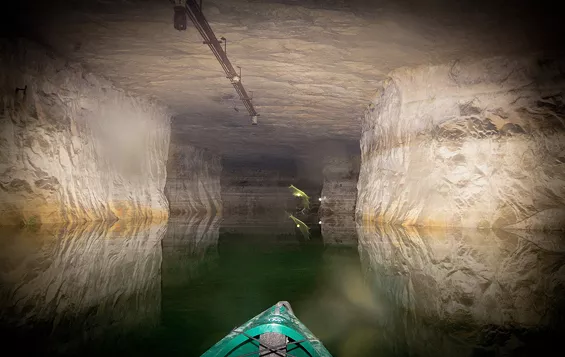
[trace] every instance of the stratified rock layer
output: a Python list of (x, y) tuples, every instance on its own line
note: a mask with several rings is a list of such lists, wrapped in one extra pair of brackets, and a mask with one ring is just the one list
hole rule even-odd
[[(476, 355), (478, 348), (491, 349), (498, 345), (499, 352), (524, 347), (524, 332), (560, 331), (558, 327), (565, 327), (565, 300), (562, 293), (565, 288), (565, 245), (559, 232), (456, 229), (434, 229), (419, 227), (379, 226), (373, 227), (359, 226), (359, 250), (367, 281), (373, 285), (375, 293), (382, 299), (393, 303), (401, 309), (395, 316), (392, 308), (380, 309), (379, 321), (388, 321), (389, 326), (383, 326), (383, 332), (401, 348), (409, 348), (409, 355)], [(441, 350), (430, 350), (429, 346), (435, 346)], [(539, 346), (539, 342), (533, 341), (532, 346)], [(451, 348), (463, 349), (456, 353)]]
[(282, 173), (275, 169), (249, 168), (238, 167), (225, 170), (222, 175), (222, 200), (224, 204), (224, 214), (225, 218), (223, 226), (255, 225), (257, 226), (270, 225), (277, 222), (291, 222), (286, 212), (293, 213), (301, 202), (291, 195), (292, 193), (288, 186), (295, 181), (294, 177)]
[[(110, 83), (87, 72), (79, 66), (55, 57), (32, 44), (1, 42), (0, 107), (0, 224), (69, 222), (99, 220), (113, 220), (117, 218), (166, 218), (168, 213), (167, 203), (163, 193), (166, 175), (166, 162), (170, 132), (170, 118), (163, 106), (144, 99), (135, 98), (113, 87)], [(16, 88), (27, 88), (23, 92)]]
[[(43, 225), (39, 228), (5, 226), (0, 229), (0, 259), (3, 263), (0, 270), (0, 321), (10, 329), (34, 327), (40, 331), (33, 335), (39, 341), (29, 341), (49, 344), (33, 347), (72, 351), (82, 344), (115, 336), (146, 331), (159, 323), (161, 299), (161, 240), (165, 233), (165, 222), (149, 222), (118, 221), (112, 224), (107, 222), (91, 222), (81, 225)], [(33, 346), (16, 346), (25, 351)], [(51, 345), (53, 341), (60, 341), (55, 345)]]
[(221, 166), (220, 157), (211, 154), (203, 150), (186, 145), (175, 145), (171, 144), (169, 151), (169, 159), (167, 163), (167, 178), (165, 188), (165, 194), (169, 202), (171, 215), (191, 215), (195, 213), (215, 215), (221, 214), (222, 206), (220, 184)]
[(553, 61), (515, 60), (497, 58), (473, 63), (455, 63), (447, 65), (396, 70), (378, 92), (366, 112), (363, 123), (361, 144), (362, 160), (358, 189), (357, 216), (366, 222), (379, 221), (405, 225), (520, 228), (531, 229), (565, 229), (565, 64)]
[(225, 157), (244, 159), (253, 156), (259, 158), (267, 152), (281, 156), (302, 155), (319, 147), (319, 141), (329, 140), (358, 143), (360, 124), (358, 118), (376, 86), (390, 71), (402, 66), (416, 66), (423, 63), (440, 63), (463, 57), (484, 57), (561, 47), (564, 35), (561, 12), (538, 1), (524, 1), (402, 0), (208, 0), (203, 2), (203, 12), (217, 35), (227, 37), (227, 54), (234, 65), (242, 67), (243, 82), (260, 115), (258, 126), (250, 127), (248, 114), (215, 58), (192, 25), (186, 32), (174, 31), (170, 1), (94, 1), (51, 1), (28, 0), (17, 2), (29, 10), (21, 15), (23, 24), (11, 30), (35, 29), (47, 43), (71, 58), (75, 59), (133, 91), (156, 96), (182, 116), (182, 120), (173, 124), (175, 140), (213, 149)]
[(347, 158), (334, 158), (327, 161), (322, 173), (324, 177), (319, 214), (324, 242), (332, 244), (357, 244), (355, 220), (355, 205), (357, 193), (357, 183), (359, 172), (359, 157), (351, 157)]

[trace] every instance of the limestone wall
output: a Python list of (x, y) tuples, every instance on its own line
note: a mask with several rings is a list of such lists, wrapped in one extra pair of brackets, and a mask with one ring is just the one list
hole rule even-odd
[(293, 213), (299, 203), (289, 189), (290, 184), (295, 182), (293, 177), (275, 169), (239, 167), (224, 170), (222, 177), (222, 199), (224, 203), (224, 226), (246, 224), (259, 225), (270, 225), (276, 222), (288, 222), (289, 218), (285, 212)]
[(220, 184), (221, 166), (220, 157), (209, 153), (203, 150), (187, 145), (177, 145), (171, 144), (169, 152), (169, 158), (167, 164), (167, 178), (165, 188), (165, 194), (169, 203), (171, 215), (191, 215), (195, 213), (217, 215), (221, 214), (222, 206)]
[[(170, 131), (170, 118), (163, 106), (145, 99), (136, 98), (116, 88), (109, 82), (94, 75), (77, 65), (61, 59), (30, 43), (1, 41), (0, 49), (0, 224), (27, 224), (139, 218), (163, 219), (168, 216), (168, 207), (163, 191), (166, 175), (166, 163)], [(15, 89), (27, 87), (25, 93)]]
[(563, 97), (565, 90), (565, 65), (554, 61), (518, 60), (496, 58), (477, 62), (395, 70), (376, 94), (364, 117), (361, 142), (362, 162), (358, 188), (357, 217), (366, 221), (380, 221), (407, 225), (565, 229), (565, 106)]
[(335, 244), (356, 244), (355, 215), (355, 204), (357, 196), (357, 183), (359, 171), (359, 157), (352, 156), (350, 157), (342, 157), (327, 159), (323, 171), (323, 183), (319, 213), (319, 218), (322, 223), (322, 235), (325, 242)]

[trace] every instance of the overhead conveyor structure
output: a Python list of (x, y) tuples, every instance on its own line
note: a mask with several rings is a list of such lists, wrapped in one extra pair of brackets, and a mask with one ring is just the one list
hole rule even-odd
[[(202, 3), (198, 4), (196, 0), (174, 0), (175, 7), (174, 26), (178, 31), (186, 30), (186, 14), (190, 19), (204, 40), (203, 44), (207, 44), (224, 70), (227, 78), (229, 79), (251, 117), (253, 126), (257, 124), (257, 117), (259, 116), (254, 107), (241, 81), (241, 73), (237, 73), (228, 58), (225, 50), (222, 46), (222, 42), (218, 40), (205, 17), (202, 11)], [(225, 47), (226, 40), (222, 37)]]

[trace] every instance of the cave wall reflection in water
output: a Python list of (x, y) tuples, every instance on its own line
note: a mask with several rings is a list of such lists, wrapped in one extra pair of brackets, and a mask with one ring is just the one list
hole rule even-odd
[(170, 217), (167, 230), (162, 242), (163, 257), (162, 272), (162, 282), (165, 287), (181, 286), (206, 273), (208, 267), (214, 267), (218, 262), (217, 247), (219, 236), (220, 217), (212, 215), (201, 215), (196, 214), (187, 216)]
[(5, 347), (12, 347), (21, 354), (35, 353), (42, 354), (95, 354), (106, 347), (116, 350), (118, 339), (128, 335), (144, 336), (159, 324), (161, 303), (161, 241), (166, 229), (165, 223), (132, 222), (126, 223), (93, 223), (82, 225), (41, 226), (37, 228), (1, 227), (0, 252), (0, 319)]
[[(372, 323), (362, 317), (363, 309), (356, 309), (354, 299), (349, 292), (351, 286), (362, 286), (361, 269), (356, 246), (328, 244), (321, 238), (319, 227), (311, 227), (312, 234), (309, 240), (305, 238), (290, 220), (268, 222), (258, 226), (244, 223), (236, 225), (232, 219), (218, 223), (213, 218), (192, 217), (190, 225), (185, 221), (170, 222), (167, 234), (163, 241), (162, 308), (162, 331), (167, 341), (159, 352), (166, 355), (198, 356), (234, 328), (280, 300), (290, 301), (296, 314), (309, 328), (313, 329), (330, 349), (343, 352), (345, 339), (352, 341), (363, 326)], [(335, 353), (334, 356), (347, 356), (347, 353)], [(364, 295), (365, 301), (370, 300)]]
[(383, 334), (393, 350), (408, 352), (413, 355), (447, 355), (452, 356), (479, 355), (529, 355), (560, 347), (559, 330), (565, 327), (565, 245), (559, 232), (551, 233), (521, 231), (465, 230), (439, 230), (393, 227), (358, 227), (360, 256), (367, 281), (372, 286), (378, 306), (395, 305), (396, 309), (377, 309)]
[(321, 237), (319, 227), (312, 227), (312, 237), (308, 241), (290, 224), (277, 223), (267, 227), (225, 225), (219, 216), (195, 215), (172, 218), (167, 224), (148, 222), (17, 228), (2, 228), (0, 246), (0, 327), (4, 340), (22, 354), (53, 355), (199, 355), (231, 330), (278, 300), (290, 300), (298, 317), (323, 341), (334, 356), (426, 356), (529, 355), (559, 346), (558, 330), (564, 326), (565, 246), (559, 234), (478, 230), (431, 230), (357, 225), (358, 244), (350, 245)]

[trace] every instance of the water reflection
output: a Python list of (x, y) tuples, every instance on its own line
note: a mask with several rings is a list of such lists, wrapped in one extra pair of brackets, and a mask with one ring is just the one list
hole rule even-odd
[[(64, 225), (42, 226), (35, 229), (26, 228), (4, 227), (0, 229), (0, 318), (3, 336), (8, 344), (13, 344), (20, 353), (61, 354), (71, 354), (90, 346), (86, 351), (93, 353), (100, 347), (133, 330), (148, 331), (159, 323), (161, 299), (160, 282), (161, 248), (160, 243), (165, 231), (165, 225), (146, 222), (125, 223), (93, 223), (82, 225)], [(95, 348), (90, 343), (104, 341)]]
[(353, 215), (341, 214), (335, 214), (331, 215), (325, 215), (320, 217), (321, 223), (322, 221), (321, 228), (322, 236), (325, 243), (331, 245), (342, 245), (356, 247), (357, 245), (357, 236), (356, 227)]
[[(196, 274), (187, 274), (181, 279), (175, 277), (175, 284), (164, 283), (168, 280), (165, 269), (163, 279), (163, 326), (168, 342), (160, 352), (167, 355), (185, 355), (196, 356), (202, 353), (230, 331), (279, 300), (290, 300), (295, 311), (306, 324), (321, 332), (327, 323), (341, 331), (347, 331), (347, 327), (356, 321), (355, 316), (342, 309), (344, 322), (338, 326), (331, 318), (322, 322), (322, 318), (334, 316), (334, 306), (343, 306), (344, 286), (340, 282), (352, 275), (359, 277), (361, 272), (356, 247), (338, 249), (325, 246), (319, 232), (314, 229), (310, 240), (306, 240), (290, 221), (265, 223), (261, 226), (235, 224), (230, 220), (228, 224), (223, 223), (219, 231), (217, 247), (197, 250), (208, 252), (204, 255), (187, 254), (183, 257), (199, 267)], [(182, 266), (181, 259), (172, 259), (168, 262), (170, 255), (164, 253), (163, 266)], [(333, 330), (325, 335), (338, 343), (339, 337)], [(323, 298), (329, 304), (320, 304)], [(201, 233), (192, 238), (198, 240)]]
[(192, 214), (194, 215), (179, 217), (173, 217), (169, 220), (166, 233), (162, 242), (163, 258), (163, 285), (168, 287), (178, 285), (183, 285), (209, 270), (217, 263), (217, 248), (219, 233), (220, 217), (213, 215), (206, 215)]
[(289, 221), (272, 222), (261, 226), (226, 224), (216, 216), (175, 217), (166, 225), (145, 222), (42, 227), (38, 230), (7, 228), (0, 229), (0, 333), (20, 354), (160, 355), (197, 356), (234, 328), (279, 300), (290, 300), (297, 315), (324, 343), (334, 356), (420, 356), (523, 355), (542, 352), (559, 344), (558, 328), (564, 326), (565, 272), (565, 243), (560, 234), (493, 231), (404, 229), (396, 227), (357, 227), (359, 242), (347, 225), (333, 224), (312, 227), (312, 237), (307, 241)]
[(448, 231), (393, 227), (358, 227), (360, 255), (368, 283), (373, 287), (374, 298), (379, 306), (394, 305), (396, 309), (379, 309), (378, 313), (390, 351), (421, 355), (473, 355), (486, 353), (495, 355), (516, 354), (539, 352), (557, 343), (557, 331), (564, 326), (565, 272), (565, 242), (559, 233), (456, 230)]

